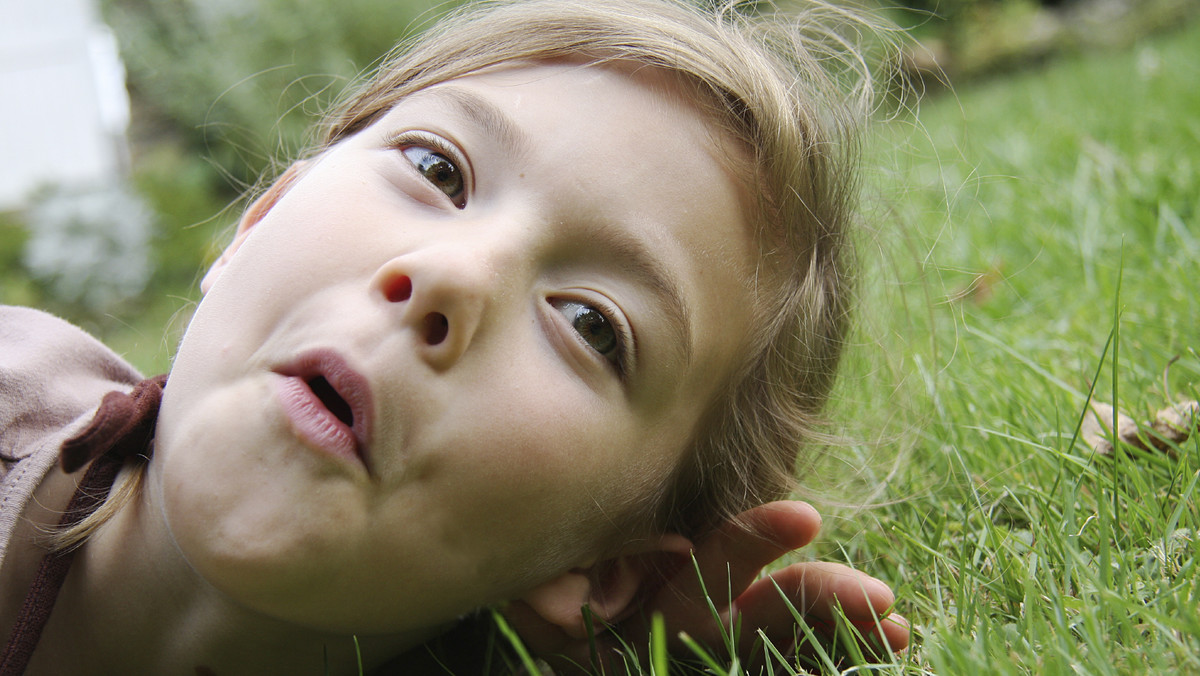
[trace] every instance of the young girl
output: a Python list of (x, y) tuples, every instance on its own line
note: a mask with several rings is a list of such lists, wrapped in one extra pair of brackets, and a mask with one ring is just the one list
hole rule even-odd
[[(652, 611), (704, 641), (720, 634), (690, 563), (694, 553), (702, 574), (729, 619), (740, 614), (747, 646), (758, 627), (786, 645), (797, 630), (776, 585), (819, 625), (835, 605), (894, 649), (908, 641), (902, 619), (886, 619), (892, 595), (881, 583), (837, 565), (795, 565), (751, 584), (760, 567), (813, 538), (820, 518), (806, 504), (766, 502), (783, 497), (833, 379), (846, 325), (845, 252), (853, 179), (850, 137), (856, 115), (823, 67), (813, 37), (771, 52), (750, 23), (663, 0), (529, 0), (473, 6), (400, 52), (327, 121), (324, 143), (288, 168), (244, 213), (234, 239), (201, 283), (203, 295), (166, 380), (144, 381), (116, 356), (71, 326), (34, 311), (9, 309), (0, 314), (0, 442), (5, 468), (0, 527), (0, 630), (12, 634), (0, 674), (355, 674), (357, 645), (369, 672), (389, 662), (401, 674), (417, 663), (413, 651), (478, 607), (500, 607), (536, 652), (565, 666), (606, 659), (605, 626), (637, 645)], [(66, 511), (51, 554), (44, 536)]]

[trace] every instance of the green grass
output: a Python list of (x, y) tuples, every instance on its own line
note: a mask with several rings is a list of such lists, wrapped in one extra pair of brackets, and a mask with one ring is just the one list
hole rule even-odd
[[(878, 175), (887, 208), (882, 248), (891, 252), (883, 277), (899, 283), (871, 296), (903, 308), (879, 325), (904, 390), (919, 395), (910, 407), (902, 460), (877, 508), (831, 520), (819, 549), (890, 581), (898, 589), (899, 608), (917, 627), (916, 647), (891, 667), (898, 673), (1166, 674), (1200, 672), (1200, 510), (1195, 497), (1200, 468), (1200, 445), (1194, 437), (1175, 456), (1140, 453), (1098, 457), (1075, 435), (1087, 396), (1116, 405), (1140, 421), (1170, 402), (1200, 397), (1200, 208), (1200, 48), (1200, 26), (1192, 26), (1119, 53), (1074, 58), (1010, 78), (982, 83), (925, 104), (916, 118), (891, 124), (878, 147), (891, 171)], [(850, 382), (848, 392), (853, 399), (870, 376)], [(903, 326), (908, 342), (890, 339)]]

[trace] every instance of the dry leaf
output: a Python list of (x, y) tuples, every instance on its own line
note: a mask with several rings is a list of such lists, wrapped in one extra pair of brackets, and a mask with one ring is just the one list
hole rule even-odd
[(1089, 410), (1083, 421), (1080, 431), (1081, 438), (1094, 450), (1103, 455), (1110, 455), (1113, 451), (1110, 434), (1114, 427), (1114, 413), (1116, 417), (1116, 431), (1117, 437), (1120, 441), (1137, 445), (1141, 445), (1137, 433), (1137, 425), (1133, 419), (1116, 410), (1110, 405), (1098, 402), (1092, 402)]
[(1111, 436), (1115, 417), (1116, 437), (1120, 442), (1139, 449), (1148, 451), (1152, 448), (1173, 454), (1172, 443), (1177, 445), (1186, 441), (1200, 419), (1200, 403), (1188, 400), (1163, 409), (1157, 413), (1154, 421), (1142, 426), (1150, 432), (1143, 438), (1139, 433), (1139, 426), (1132, 418), (1116, 410), (1110, 405), (1099, 402), (1092, 402), (1081, 426), (1080, 435), (1087, 444), (1098, 453), (1109, 456), (1113, 451)]
[(1171, 442), (1177, 445), (1186, 441), (1193, 430), (1195, 430), (1197, 421), (1200, 417), (1200, 404), (1193, 400), (1187, 400), (1163, 409), (1158, 412), (1151, 426), (1154, 433), (1150, 438), (1155, 447), (1165, 451), (1170, 449), (1166, 442)]

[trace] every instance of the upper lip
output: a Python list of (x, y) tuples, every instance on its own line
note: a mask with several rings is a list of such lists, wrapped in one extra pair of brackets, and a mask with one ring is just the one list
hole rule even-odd
[(371, 416), (373, 411), (371, 387), (366, 377), (351, 367), (341, 355), (331, 349), (315, 349), (304, 353), (288, 364), (275, 370), (282, 376), (302, 378), (311, 384), (318, 378), (323, 378), (349, 408), (352, 420), (349, 426), (356, 440), (357, 449), (365, 464), (370, 465), (368, 455), (371, 437)]

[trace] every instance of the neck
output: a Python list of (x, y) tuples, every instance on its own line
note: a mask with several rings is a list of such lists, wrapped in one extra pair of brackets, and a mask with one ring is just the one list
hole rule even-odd
[(236, 604), (196, 574), (175, 546), (150, 490), (145, 490), (96, 531), (77, 555), (27, 673), (32, 674), (142, 673), (220, 676), (314, 673), (357, 674), (359, 650), (367, 669), (430, 638), (436, 631), (404, 636), (360, 637), (357, 651), (354, 636), (330, 634), (267, 617)]

